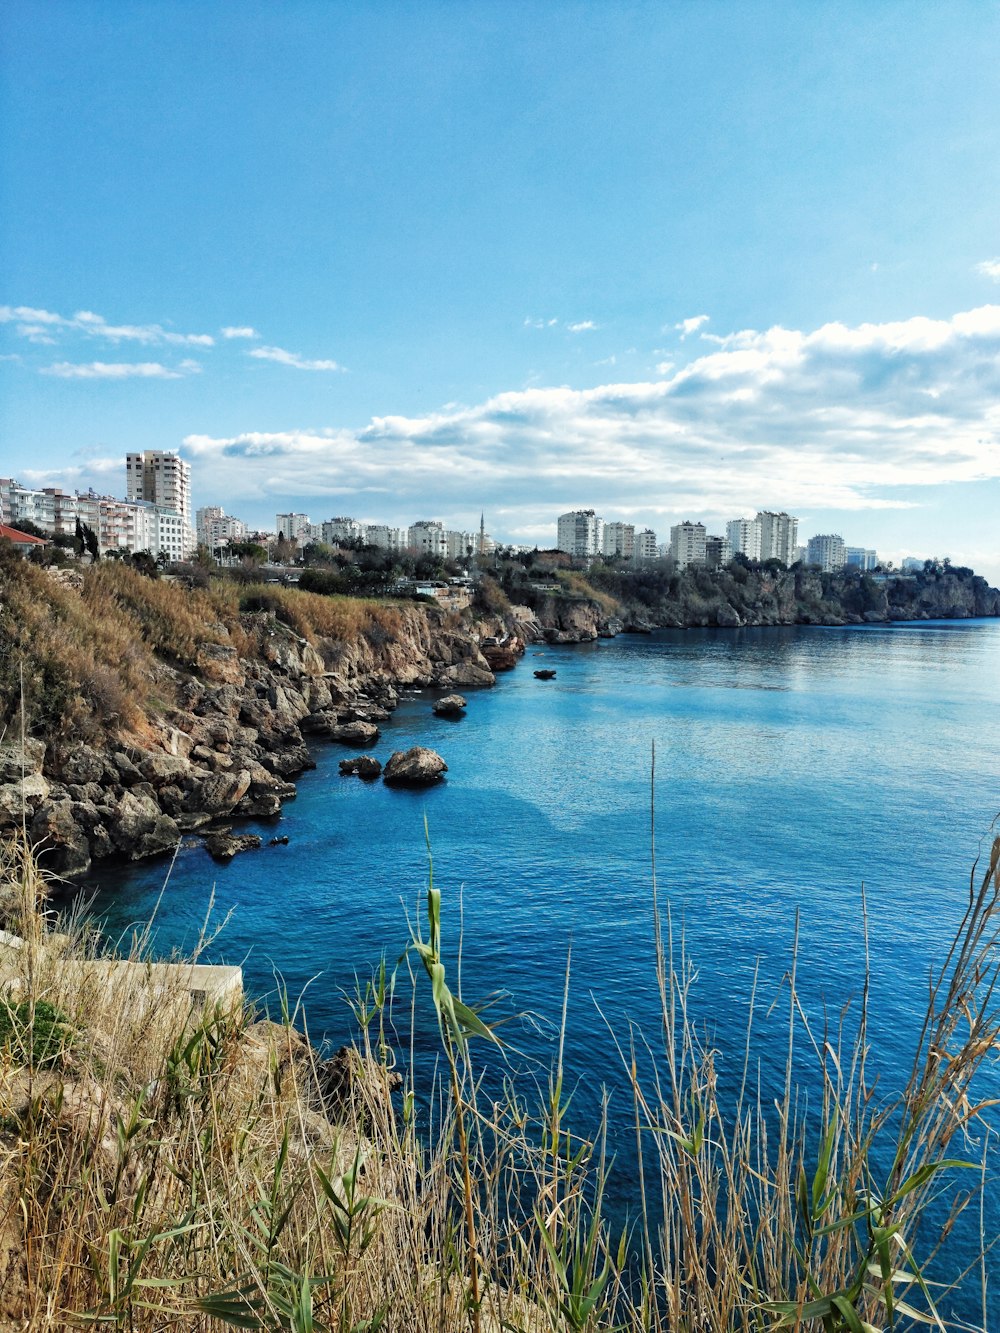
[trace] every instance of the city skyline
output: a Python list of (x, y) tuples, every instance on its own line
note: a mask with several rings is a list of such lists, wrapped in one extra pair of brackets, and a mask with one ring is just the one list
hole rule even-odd
[(998, 226), (1000, 15), (964, 4), (847, 6), (823, 15), (791, 4), (720, 7), (435, 5), (384, 11), (300, 3), (233, 12), (222, 6), (53, 6), (16, 0), (2, 59), (4, 276), (0, 287), (0, 472), (29, 484), (116, 490), (127, 452), (178, 451), (194, 468), (193, 506), (216, 505), (263, 529), (276, 511), (317, 510), (402, 526), (423, 512), (459, 529), (485, 509), (496, 540), (548, 546), (554, 515), (599, 501), (604, 517), (661, 533), (688, 518), (716, 531), (735, 515), (769, 507), (798, 514), (801, 532), (842, 533), (890, 558), (943, 555), (1000, 580), (995, 514), (1000, 500), (1000, 237)]

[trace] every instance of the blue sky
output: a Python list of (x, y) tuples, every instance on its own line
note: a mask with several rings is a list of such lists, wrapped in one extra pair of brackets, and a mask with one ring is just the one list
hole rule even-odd
[(551, 544), (558, 512), (581, 505), (658, 530), (687, 517), (719, 524), (764, 506), (798, 513), (801, 537), (828, 530), (889, 555), (947, 554), (1000, 580), (1000, 11), (994, 3), (511, 3), (402, 3), (14, 0), (5, 11), (0, 81), (0, 475), (121, 493), (127, 448), (176, 448), (193, 462), (195, 504), (216, 503), (264, 527), (284, 508), (401, 524), (430, 515), (467, 528), (484, 512), (498, 538)]

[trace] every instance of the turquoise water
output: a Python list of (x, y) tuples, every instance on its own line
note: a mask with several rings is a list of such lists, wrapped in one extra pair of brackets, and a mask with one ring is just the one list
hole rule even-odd
[[(339, 778), (340, 747), (323, 748), (279, 820), (250, 824), (266, 837), (288, 834), (288, 847), (267, 847), (218, 867), (199, 846), (181, 849), (160, 909), (157, 948), (191, 947), (215, 891), (215, 915), (233, 914), (209, 957), (243, 964), (250, 993), (273, 997), (278, 973), (293, 996), (305, 989), (311, 1035), (340, 1041), (351, 1029), (342, 994), (384, 954), (393, 963), (407, 944), (407, 915), (420, 914), (427, 880), (426, 818), (450, 941), (464, 920), (462, 983), (467, 1000), (502, 991), (496, 1012), (517, 1016), (506, 1029), (515, 1065), (544, 1070), (552, 1059), (569, 949), (573, 971), (565, 1058), (578, 1087), (573, 1112), (589, 1125), (604, 1086), (610, 1091), (613, 1139), (619, 1151), (614, 1201), (625, 1208), (632, 1198), (627, 1122), (631, 1100), (604, 1018), (624, 1037), (631, 1020), (656, 1037), (658, 1007), (652, 951), (651, 790), (655, 797), (656, 878), (699, 970), (694, 1006), (719, 1049), (723, 1091), (738, 1082), (751, 984), (759, 966), (759, 992), (769, 1004), (790, 961), (796, 909), (799, 913), (799, 981), (814, 1018), (858, 995), (863, 975), (862, 884), (867, 895), (877, 1058), (886, 1095), (905, 1081), (931, 963), (942, 958), (964, 905), (970, 866), (1000, 808), (1000, 622), (982, 621), (863, 627), (664, 632), (574, 647), (536, 649), (493, 689), (469, 693), (468, 716), (456, 722), (432, 716), (430, 693), (405, 699), (373, 752), (380, 757), (417, 743), (437, 748), (450, 766), (446, 784), (421, 793)], [(147, 917), (164, 883), (162, 862), (100, 871), (98, 905), (114, 934)], [(783, 1043), (778, 1016), (760, 1021), (760, 1048), (777, 1082)], [(536, 681), (531, 668), (556, 667), (555, 681)], [(1000, 1225), (995, 1188), (989, 1200), (995, 1231)]]

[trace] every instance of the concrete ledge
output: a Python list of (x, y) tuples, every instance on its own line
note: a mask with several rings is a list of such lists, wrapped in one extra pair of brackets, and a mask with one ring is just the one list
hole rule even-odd
[[(139, 1003), (145, 1006), (159, 999), (173, 999), (186, 994), (195, 1009), (214, 1008), (233, 1009), (243, 1003), (243, 980), (241, 967), (197, 964), (141, 962), (111, 959), (76, 960), (55, 958), (46, 960), (59, 984), (82, 990), (89, 986), (96, 986), (122, 1003)], [(22, 981), (25, 943), (21, 937), (0, 930), (0, 984), (15, 985)]]

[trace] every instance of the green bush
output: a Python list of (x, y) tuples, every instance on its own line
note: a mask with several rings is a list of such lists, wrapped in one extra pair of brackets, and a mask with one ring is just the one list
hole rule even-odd
[(43, 1000), (14, 1002), (8, 997), (0, 1001), (0, 1050), (15, 1063), (31, 1065), (36, 1067), (61, 1065), (64, 1055), (73, 1047), (74, 1033), (67, 1016), (50, 1003)]

